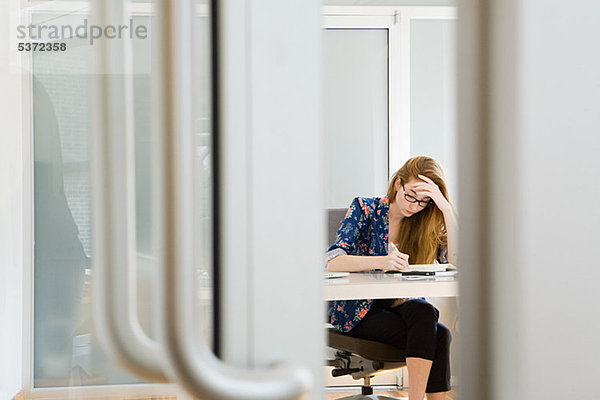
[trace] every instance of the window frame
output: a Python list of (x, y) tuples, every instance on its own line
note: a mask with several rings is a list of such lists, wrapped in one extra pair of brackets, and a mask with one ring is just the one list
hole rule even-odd
[(323, 6), (323, 29), (343, 28), (352, 29), (388, 29), (388, 152), (387, 156), (388, 164), (388, 181), (395, 172), (410, 158), (411, 104), (410, 80), (411, 74), (410, 68), (411, 62), (410, 52), (411, 24), (413, 20), (427, 19), (432, 20), (455, 20), (457, 16), (456, 7), (448, 6), (402, 6), (398, 7), (380, 6)]

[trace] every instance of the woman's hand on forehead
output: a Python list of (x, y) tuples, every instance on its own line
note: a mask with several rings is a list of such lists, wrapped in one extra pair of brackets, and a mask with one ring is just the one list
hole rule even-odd
[[(407, 187), (405, 184), (405, 188), (409, 195), (411, 195), (416, 198), (421, 201), (426, 201), (431, 199), (428, 194), (429, 184), (425, 182), (421, 181), (412, 181)], [(426, 197), (422, 198), (418, 198), (416, 197), (421, 195), (426, 193)]]
[(419, 195), (423, 195), (431, 198), (435, 203), (440, 210), (444, 212), (446, 210), (451, 209), (449, 202), (445, 198), (441, 192), (438, 186), (429, 178), (423, 175), (417, 175), (423, 181), (418, 182), (413, 185), (413, 190), (417, 192)]
[(410, 190), (414, 196), (419, 196), (424, 195), (425, 197), (421, 199), (422, 198), (418, 198), (418, 200), (428, 200), (430, 199), (429, 192), (430, 186), (426, 183), (418, 183), (413, 186)]

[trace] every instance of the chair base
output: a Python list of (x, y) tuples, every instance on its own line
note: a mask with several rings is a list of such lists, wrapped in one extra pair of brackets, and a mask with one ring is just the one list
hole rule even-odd
[(402, 400), (399, 398), (391, 397), (383, 395), (373, 394), (368, 395), (356, 394), (358, 395), (354, 395), (341, 398), (337, 398), (334, 400)]

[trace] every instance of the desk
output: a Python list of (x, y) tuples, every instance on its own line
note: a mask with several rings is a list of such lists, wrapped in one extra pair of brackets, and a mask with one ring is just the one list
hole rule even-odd
[(389, 298), (424, 297), (454, 297), (458, 296), (458, 279), (454, 277), (442, 277), (430, 278), (426, 280), (404, 280), (401, 275), (395, 274), (386, 274), (382, 272), (371, 272), (367, 273), (351, 273), (348, 277), (325, 279), (324, 286), (324, 300), (376, 299)]

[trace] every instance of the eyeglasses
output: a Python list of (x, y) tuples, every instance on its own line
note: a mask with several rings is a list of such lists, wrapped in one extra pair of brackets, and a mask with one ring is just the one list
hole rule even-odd
[(422, 201), (424, 200), (419, 200), (413, 196), (407, 193), (406, 192), (403, 184), (402, 186), (404, 193), (404, 198), (410, 203), (418, 203), (419, 207), (425, 208), (430, 205), (431, 201), (432, 200)]

